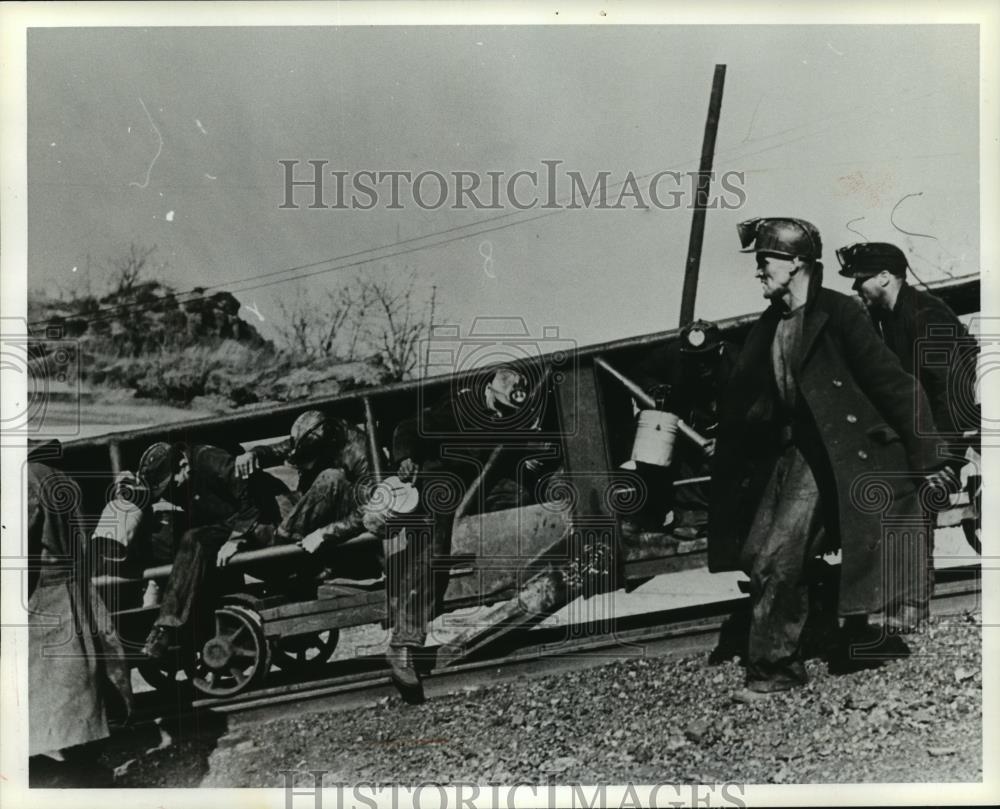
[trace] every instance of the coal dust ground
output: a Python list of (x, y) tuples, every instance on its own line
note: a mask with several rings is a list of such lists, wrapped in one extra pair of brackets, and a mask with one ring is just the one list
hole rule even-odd
[(293, 706), (287, 718), (228, 729), (210, 723), (176, 731), (171, 746), (150, 752), (109, 748), (104, 761), (113, 768), (133, 759), (116, 780), (123, 787), (284, 787), (283, 770), (325, 770), (324, 782), (439, 783), (722, 783), (976, 782), (982, 779), (981, 627), (978, 614), (935, 619), (921, 632), (906, 638), (912, 654), (877, 668), (835, 675), (821, 659), (808, 660), (809, 685), (751, 705), (734, 703), (730, 696), (742, 686), (743, 670), (735, 660), (709, 666), (706, 655), (622, 660), (587, 670), (479, 686), (412, 707), (392, 697), (366, 709), (295, 715)]

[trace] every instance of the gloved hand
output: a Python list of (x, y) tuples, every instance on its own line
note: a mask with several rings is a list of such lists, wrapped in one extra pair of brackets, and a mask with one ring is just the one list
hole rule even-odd
[(253, 473), (261, 468), (259, 460), (254, 452), (245, 452), (237, 457), (235, 461), (235, 473), (238, 479), (248, 479)]
[(413, 482), (419, 472), (419, 465), (411, 459), (408, 458), (401, 461), (398, 468), (397, 475), (402, 482)]
[(326, 540), (324, 533), (325, 528), (321, 528), (315, 530), (304, 537), (298, 542), (299, 546), (311, 554), (317, 553), (323, 545)]
[(387, 523), (386, 517), (386, 513), (384, 509), (373, 509), (369, 510), (365, 510), (362, 516), (362, 522), (366, 530), (376, 535), (380, 535), (384, 530)]
[(961, 490), (961, 482), (958, 474), (951, 467), (946, 466), (925, 475), (925, 481), (930, 487), (941, 489), (949, 494), (956, 493)]
[(243, 544), (247, 541), (242, 538), (233, 538), (226, 541), (217, 553), (216, 563), (218, 567), (223, 567), (227, 565), (231, 559), (240, 549)]

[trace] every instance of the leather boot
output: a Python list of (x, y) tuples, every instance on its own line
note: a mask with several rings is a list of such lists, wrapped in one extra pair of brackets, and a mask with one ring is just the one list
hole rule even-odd
[(424, 694), (422, 684), (415, 665), (413, 648), (406, 646), (390, 646), (386, 655), (391, 671), (391, 677), (405, 702), (412, 704), (418, 704), (424, 701)]

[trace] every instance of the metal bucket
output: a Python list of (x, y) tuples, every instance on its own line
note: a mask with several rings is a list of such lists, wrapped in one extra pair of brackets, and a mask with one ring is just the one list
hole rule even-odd
[(675, 414), (656, 410), (642, 410), (639, 414), (635, 438), (630, 459), (635, 461), (663, 467), (670, 466), (679, 419)]

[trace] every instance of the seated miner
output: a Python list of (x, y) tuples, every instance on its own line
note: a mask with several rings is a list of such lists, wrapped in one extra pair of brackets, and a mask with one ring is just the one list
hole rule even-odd
[[(398, 425), (393, 437), (393, 455), (401, 482), (413, 481), (421, 496), (421, 510), (430, 521), (430, 532), (416, 533), (399, 561), (400, 590), (388, 657), (394, 680), (405, 698), (416, 701), (422, 697), (420, 682), (414, 663), (414, 654), (424, 646), (428, 623), (440, 609), (448, 582), (452, 531), (457, 510), (466, 499), (479, 497), (487, 510), (522, 506), (534, 501), (544, 468), (555, 462), (553, 446), (523, 436), (537, 431), (541, 422), (539, 397), (533, 395), (522, 372), (505, 367), (484, 374), (478, 383), (463, 389)], [(505, 434), (510, 438), (508, 447), (503, 447)]]
[(260, 471), (248, 479), (240, 478), (235, 471), (235, 456), (216, 446), (157, 443), (150, 446), (141, 457), (137, 474), (137, 496), (150, 506), (161, 498), (184, 508), (186, 529), (181, 536), (171, 572), (164, 589), (158, 617), (144, 647), (144, 653), (151, 658), (162, 658), (177, 639), (178, 630), (188, 625), (193, 613), (209, 602), (206, 591), (213, 566), (224, 567), (238, 551), (265, 547), (276, 544), (276, 528), (281, 517), (275, 496), (278, 482)]
[(647, 497), (642, 509), (622, 522), (623, 537), (626, 541), (643, 531), (657, 532), (663, 530), (665, 520), (672, 509), (670, 529), (676, 539), (692, 539), (705, 534), (708, 518), (709, 483), (705, 482), (681, 483), (688, 480), (707, 477), (718, 423), (718, 407), (720, 398), (738, 354), (738, 346), (724, 339), (718, 327), (704, 320), (696, 320), (682, 329), (678, 340), (651, 351), (635, 369), (636, 382), (656, 401), (657, 409), (677, 416), (711, 442), (704, 450), (683, 436), (676, 437), (669, 467), (636, 461), (636, 470), (646, 486)]
[(364, 433), (343, 419), (326, 415), (315, 409), (300, 414), (293, 424), (288, 438), (276, 444), (255, 447), (237, 457), (235, 464), (237, 477), (248, 478), (258, 470), (287, 463), (298, 471), (296, 491), (277, 497), (282, 519), (276, 531), (280, 542), (298, 542), (310, 553), (329, 549), (364, 532), (362, 506), (374, 481)]

